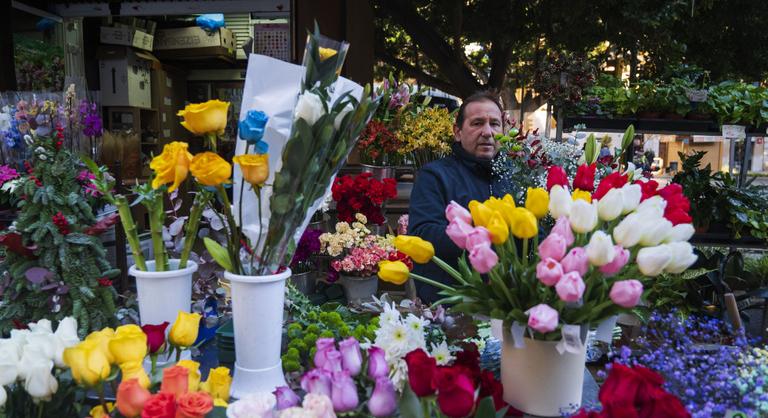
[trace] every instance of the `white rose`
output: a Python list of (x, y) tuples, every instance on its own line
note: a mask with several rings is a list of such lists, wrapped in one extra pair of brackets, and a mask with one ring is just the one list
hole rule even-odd
[(659, 246), (642, 248), (638, 253), (636, 261), (640, 270), (644, 275), (652, 277), (658, 276), (671, 261), (672, 255), (668, 244), (664, 244)]
[(623, 201), (623, 195), (621, 189), (614, 188), (608, 191), (597, 203), (599, 218), (605, 221), (611, 221), (617, 218), (622, 212), (624, 208)]
[(688, 241), (694, 234), (695, 230), (692, 224), (686, 224), (679, 224), (671, 228), (664, 240), (666, 242), (675, 242)]
[(19, 350), (18, 346), (9, 340), (0, 340), (0, 386), (8, 385), (16, 381), (18, 374)]
[(53, 362), (49, 361), (32, 364), (26, 373), (26, 377), (24, 383), (24, 387), (27, 392), (33, 399), (38, 400), (49, 401), (58, 388), (58, 381), (51, 373), (53, 366)]
[(46, 319), (42, 319), (36, 322), (30, 323), (28, 325), (30, 332), (35, 333), (52, 333), (52, 324), (50, 320)]
[(305, 91), (299, 98), (295, 110), (295, 118), (299, 118), (304, 119), (312, 127), (318, 119), (325, 113), (323, 101), (319, 96), (309, 91)]
[(580, 199), (573, 202), (569, 219), (573, 231), (577, 233), (584, 233), (591, 232), (596, 227), (598, 220), (598, 216), (596, 204), (592, 204)]
[(615, 254), (614, 246), (610, 236), (602, 231), (596, 231), (591, 237), (586, 249), (587, 256), (591, 264), (599, 267), (608, 264), (613, 261)]
[(29, 345), (24, 347), (24, 351), (18, 364), (18, 374), (20, 379), (27, 379), (29, 371), (37, 365), (42, 363), (47, 364), (49, 361), (53, 366), (53, 361), (44, 351), (43, 347), (36, 345)]
[(7, 394), (3, 386), (0, 386), (0, 407), (4, 406), (7, 400)]
[(667, 245), (671, 254), (671, 261), (665, 266), (664, 271), (669, 273), (678, 274), (683, 272), (691, 266), (697, 259), (697, 255), (694, 253), (693, 248), (690, 243), (684, 241), (682, 242), (674, 242)]
[(248, 395), (237, 401), (228, 405), (226, 413), (228, 418), (249, 418), (254, 417), (269, 418), (273, 418), (273, 412), (276, 402), (275, 396), (271, 393), (265, 392), (259, 392)]
[(69, 316), (60, 321), (56, 330), (55, 335), (60, 338), (65, 347), (72, 347), (80, 342), (77, 332), (77, 321), (73, 317)]
[(634, 184), (629, 184), (631, 185), (626, 185), (621, 189), (623, 206), (622, 214), (627, 214), (631, 212), (637, 208), (640, 203), (642, 196), (642, 190), (640, 185)]
[(573, 202), (571, 195), (566, 189), (559, 185), (554, 185), (550, 191), (550, 197), (548, 209), (551, 215), (555, 220), (562, 216), (566, 216), (570, 215)]

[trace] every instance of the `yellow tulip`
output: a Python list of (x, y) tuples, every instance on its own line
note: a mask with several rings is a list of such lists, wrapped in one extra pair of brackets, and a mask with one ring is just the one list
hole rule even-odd
[(508, 201), (506, 198), (507, 194), (504, 199), (499, 199), (495, 197), (490, 197), (487, 201), (482, 203), (494, 211), (499, 212), (504, 220), (508, 225), (511, 223), (511, 213), (515, 206), (514, 201), (510, 198)]
[(227, 401), (223, 399), (219, 398), (215, 398), (214, 401), (214, 407), (222, 407), (226, 408), (229, 405)]
[(378, 263), (379, 270), (378, 272), (378, 276), (381, 280), (399, 285), (405, 283), (409, 277), (409, 270), (406, 264), (401, 261), (391, 261), (383, 260)]
[(200, 363), (192, 360), (180, 360), (177, 365), (185, 368), (189, 371), (188, 380), (188, 392), (197, 392), (199, 387), (201, 378), (201, 374), (199, 370), (200, 366)]
[(172, 183), (168, 190), (170, 192), (176, 190), (179, 186), (187, 177), (190, 165), (193, 155), (187, 151), (189, 145), (184, 142), (175, 141), (165, 145), (161, 154), (153, 158), (150, 164), (150, 168), (155, 172), (155, 176), (152, 182), (152, 188), (156, 189), (165, 184)]
[(516, 205), (513, 197), (509, 194), (505, 194), (505, 196), (503, 196), (502, 201), (509, 204), (513, 207), (516, 207)]
[(198, 334), (201, 315), (194, 313), (188, 313), (180, 310), (177, 317), (170, 330), (168, 338), (171, 344), (177, 347), (189, 347), (193, 345), (197, 338)]
[(203, 152), (194, 156), (190, 165), (190, 171), (199, 183), (205, 186), (216, 186), (228, 182), (232, 172), (232, 165), (215, 153), (211, 152)]
[(125, 325), (117, 328), (115, 333), (108, 343), (109, 350), (116, 364), (121, 365), (127, 362), (141, 362), (147, 354), (148, 348), (146, 334), (136, 325)]
[(396, 248), (401, 252), (407, 255), (415, 262), (420, 264), (424, 264), (430, 261), (434, 257), (435, 253), (434, 247), (431, 243), (416, 236), (403, 235), (399, 235), (395, 237), (393, 242)]
[(122, 381), (126, 381), (132, 379), (137, 379), (141, 387), (148, 389), (150, 385), (150, 380), (143, 366), (143, 362), (140, 360), (138, 361), (128, 361), (120, 364), (121, 374), (122, 372)]
[(113, 338), (115, 333), (112, 328), (105, 328), (101, 330), (93, 332), (87, 336), (86, 335), (86, 340), (89, 340), (95, 342), (98, 349), (102, 351), (103, 354), (110, 364), (114, 364), (115, 360), (109, 348), (109, 341)]
[(200, 389), (210, 394), (215, 399), (220, 399), (225, 400), (229, 399), (230, 386), (232, 382), (232, 378), (230, 375), (230, 370), (225, 367), (217, 367), (209, 371), (208, 379), (204, 382), (200, 384)]
[(337, 54), (336, 50), (331, 48), (319, 47), (319, 52), (320, 60), (323, 61)]
[(472, 219), (475, 226), (482, 226), (486, 227), (493, 213), (493, 210), (487, 206), (475, 200), (469, 201), (469, 208)]
[(100, 383), (110, 375), (111, 371), (110, 363), (102, 350), (99, 346), (99, 342), (95, 339), (87, 340), (87, 339), (74, 346), (65, 349), (63, 353), (63, 358), (64, 362), (71, 370), (72, 375), (74, 379), (79, 385), (93, 387)]
[(193, 134), (201, 136), (207, 134), (223, 134), (227, 124), (227, 114), (230, 103), (217, 100), (210, 100), (204, 103), (194, 104), (187, 105), (184, 110), (179, 111), (176, 115), (184, 118), (181, 124)]
[(269, 176), (268, 154), (246, 154), (233, 157), (233, 162), (239, 165), (244, 179), (246, 181), (255, 187), (262, 186)]
[(107, 402), (106, 405), (108, 411), (105, 412), (102, 405), (98, 405), (92, 408), (89, 413), (89, 418), (109, 418), (111, 413), (115, 410), (115, 404), (112, 402)]
[(528, 187), (525, 204), (525, 208), (531, 211), (537, 219), (540, 219), (547, 215), (549, 203), (549, 195), (545, 188), (532, 188)]
[(508, 240), (509, 234), (509, 227), (503, 218), (502, 214), (495, 210), (486, 227), (491, 235), (491, 241), (495, 244), (502, 244)]
[(538, 231), (538, 226), (537, 219), (531, 211), (525, 208), (515, 208), (512, 214), (513, 223), (510, 226), (511, 231), (514, 236), (521, 239), (530, 239), (537, 235)]
[(581, 190), (580, 189), (576, 189), (572, 194), (572, 199), (575, 201), (580, 199), (590, 203), (592, 202), (592, 198), (590, 192)]

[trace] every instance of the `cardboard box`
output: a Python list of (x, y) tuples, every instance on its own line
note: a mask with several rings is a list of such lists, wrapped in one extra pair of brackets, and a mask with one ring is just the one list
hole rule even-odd
[(101, 44), (108, 44), (128, 46), (148, 51), (153, 51), (154, 36), (135, 27), (123, 26), (119, 26), (117, 27), (101, 27)]
[(150, 74), (152, 65), (159, 62), (152, 54), (125, 47), (102, 47), (99, 52), (100, 83), (101, 89), (101, 106), (124, 106), (148, 109), (152, 107), (151, 82)]
[(180, 123), (181, 118), (177, 116), (177, 112), (184, 108), (186, 97), (186, 75), (183, 70), (166, 65), (162, 65), (152, 69), (152, 98), (153, 106), (158, 112), (159, 137), (163, 143), (166, 140), (176, 140), (181, 139), (187, 136), (186, 131)]
[(198, 27), (188, 27), (184, 28), (156, 30), (154, 45), (154, 51), (160, 58), (183, 59), (196, 59), (205, 56), (226, 56), (234, 59), (235, 55), (236, 41), (233, 33), (228, 28), (221, 28), (215, 32), (210, 33)]

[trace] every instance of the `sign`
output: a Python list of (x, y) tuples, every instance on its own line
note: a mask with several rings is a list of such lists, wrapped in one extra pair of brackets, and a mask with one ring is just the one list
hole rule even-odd
[(722, 125), (722, 133), (723, 137), (733, 139), (742, 139), (746, 138), (746, 126), (742, 125)]
[(686, 95), (691, 102), (706, 102), (708, 95), (708, 90), (704, 89), (686, 89)]

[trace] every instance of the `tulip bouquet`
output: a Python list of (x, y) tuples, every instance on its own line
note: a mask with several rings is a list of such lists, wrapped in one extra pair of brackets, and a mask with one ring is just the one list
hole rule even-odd
[[(678, 185), (672, 184), (654, 191), (652, 182), (628, 184), (629, 175), (616, 173), (603, 179), (594, 194), (582, 191), (576, 181), (571, 185), (566, 178), (548, 180), (552, 190), (529, 188), (524, 207), (516, 207), (509, 194), (502, 199), (492, 198), (484, 202), (471, 201), (468, 210), (453, 202), (445, 210), (449, 222), (446, 233), (455, 244), (468, 252), (468, 259), (462, 256), (456, 269), (434, 256), (434, 249), (431, 244), (416, 237), (399, 236), (394, 240), (395, 247), (418, 263), (435, 262), (455, 279), (455, 284), (440, 283), (407, 272), (407, 268), (399, 266), (400, 275), (413, 277), (440, 288), (444, 303), (453, 303), (458, 310), (504, 320), (507, 328), (517, 332), (514, 340), (521, 340), (526, 331), (531, 338), (553, 340), (570, 333), (579, 333), (580, 325), (595, 324), (637, 305), (643, 293), (644, 283), (663, 273), (681, 273), (697, 260), (688, 241), (694, 230), (692, 224), (684, 222), (689, 205)], [(557, 220), (544, 240), (539, 243), (539, 224), (547, 215)], [(380, 273), (382, 280), (389, 279)]]

